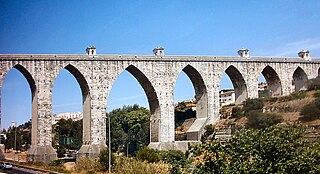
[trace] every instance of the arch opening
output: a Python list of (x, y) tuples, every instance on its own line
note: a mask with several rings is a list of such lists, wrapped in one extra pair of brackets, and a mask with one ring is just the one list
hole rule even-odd
[[(77, 68), (69, 64), (61, 70), (55, 80), (53, 85), (52, 96), (52, 105), (53, 103), (52, 111), (54, 119), (53, 124), (56, 131), (56, 136), (53, 141), (55, 143), (62, 147), (66, 147), (72, 150), (79, 150), (83, 143), (90, 140), (90, 131), (83, 130), (83, 127), (90, 127), (90, 94), (89, 87), (85, 79), (85, 78)], [(58, 153), (58, 158), (62, 155)], [(69, 86), (65, 86), (66, 83)]]
[(270, 97), (281, 96), (282, 94), (282, 86), (281, 81), (278, 75), (274, 69), (270, 66), (268, 65), (263, 69), (261, 73), (263, 76), (265, 80), (266, 81), (261, 81), (258, 85), (259, 98), (260, 97)]
[(127, 69), (125, 70), (132, 74), (142, 87), (147, 97), (148, 103), (149, 103), (150, 115), (150, 142), (159, 142), (159, 137), (160, 131), (159, 133), (160, 124), (159, 126), (160, 114), (160, 107), (157, 95), (154, 88), (149, 80), (139, 69), (132, 65), (131, 65), (126, 68)]
[(234, 99), (236, 104), (240, 104), (244, 101), (245, 101), (248, 95), (246, 83), (242, 75), (238, 69), (232, 65), (230, 65), (225, 71), (226, 75), (227, 74), (231, 81), (233, 86), (235, 95), (235, 99)]
[[(0, 93), (2, 95), (1, 100), (2, 105), (1, 106), (1, 133), (6, 134), (7, 140), (4, 144), (6, 149), (14, 148), (15, 150), (25, 151), (31, 147), (31, 144), (36, 144), (36, 133), (36, 129), (32, 129), (32, 123), (36, 128), (36, 122), (33, 121), (37, 118), (37, 94), (36, 84), (33, 78), (27, 69), (25, 69), (22, 65), (18, 64), (11, 68), (9, 72), (5, 75), (2, 85)], [(15, 149), (14, 144), (14, 140), (8, 140), (14, 137), (14, 134), (16, 134), (16, 149)], [(0, 136), (0, 140), (3, 144), (4, 137)], [(3, 128), (7, 131), (2, 132)], [(30, 90), (29, 92), (28, 87)]]
[(296, 69), (293, 74), (293, 79), (292, 83), (294, 91), (306, 90), (306, 83), (308, 80), (307, 74), (305, 72), (301, 67), (300, 67), (296, 68)]
[(320, 77), (320, 68), (319, 66), (318, 73), (318, 77)]
[[(175, 88), (175, 94), (179, 92), (180, 95), (189, 96), (191, 97), (187, 98), (183, 98), (184, 101), (180, 101), (175, 107), (175, 141), (192, 140), (199, 140), (200, 135), (199, 130), (204, 123), (203, 121), (207, 118), (207, 110), (208, 110), (207, 106), (208, 100), (206, 87), (203, 79), (199, 72), (193, 67), (188, 64), (182, 71), (178, 77), (176, 81)], [(180, 80), (184, 84), (180, 86)], [(183, 95), (181, 92), (176, 90), (183, 90)], [(194, 97), (192, 97), (190, 95), (191, 92)], [(183, 99), (180, 96), (179, 100)], [(192, 90), (185, 90), (190, 88)], [(176, 101), (176, 95), (175, 98)]]
[[(130, 65), (119, 75), (113, 83), (112, 88), (108, 96), (107, 109), (108, 114), (111, 119), (111, 123), (122, 121), (115, 126), (111, 126), (111, 132), (112, 136), (119, 137), (117, 141), (112, 142), (112, 151), (119, 151), (128, 152), (132, 155), (141, 145), (145, 146), (153, 142), (159, 142), (160, 126), (160, 107), (157, 95), (153, 86), (145, 74), (136, 67), (132, 65)], [(127, 126), (132, 123), (137, 126)]]

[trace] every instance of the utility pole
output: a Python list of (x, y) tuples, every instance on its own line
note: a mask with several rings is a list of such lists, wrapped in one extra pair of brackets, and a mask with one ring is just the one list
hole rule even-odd
[(109, 152), (108, 153), (109, 157), (108, 164), (109, 162), (108, 167), (108, 172), (111, 173), (111, 132), (110, 125), (111, 127), (110, 120), (110, 115), (108, 118), (108, 145), (109, 143), (108, 148)]
[(14, 121), (12, 121), (12, 126), (14, 127), (15, 131), (14, 144), (14, 163), (15, 163), (16, 149), (16, 122)]
[(128, 142), (127, 145), (127, 158), (128, 156), (129, 148), (130, 142)]

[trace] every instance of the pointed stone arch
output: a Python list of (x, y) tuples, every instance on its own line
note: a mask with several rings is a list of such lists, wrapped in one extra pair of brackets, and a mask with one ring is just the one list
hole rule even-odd
[(277, 72), (269, 65), (267, 65), (261, 72), (262, 74), (266, 80), (268, 86), (268, 90), (269, 90), (271, 96), (278, 96), (282, 95), (282, 84)]
[[(20, 72), (25, 78), (26, 79), (31, 91), (31, 108), (32, 106), (31, 113), (32, 122), (31, 139), (31, 143), (33, 146), (37, 145), (37, 136), (38, 138), (37, 131), (37, 117), (38, 111), (37, 113), (38, 107), (37, 88), (36, 82), (31, 74), (25, 67), (20, 64), (17, 64), (13, 66), (9, 70), (4, 76), (6, 76), (9, 71), (14, 68)], [(1, 88), (0, 90), (0, 100), (1, 98)], [(1, 100), (0, 102), (0, 108), (1, 106)], [(1, 117), (1, 112), (0, 114), (0, 119)], [(2, 80), (1, 83), (2, 85)], [(1, 120), (0, 123), (1, 125)]]
[[(91, 100), (90, 89), (86, 79), (82, 73), (74, 66), (71, 64), (69, 64), (65, 66), (64, 69), (71, 73), (73, 76), (77, 81), (80, 87), (82, 96), (82, 100), (83, 116), (83, 144), (88, 144), (91, 138)], [(58, 75), (60, 73), (59, 71)]]
[(206, 86), (203, 79), (201, 75), (193, 66), (189, 65), (186, 66), (186, 67), (182, 69), (183, 73), (184, 71), (190, 79), (193, 85), (195, 92), (195, 98), (197, 102), (197, 118), (206, 118), (207, 116), (207, 99), (208, 101), (207, 95), (207, 91)]
[(307, 89), (306, 88), (305, 85), (308, 80), (308, 77), (305, 71), (299, 66), (295, 69), (295, 70), (292, 77), (292, 83), (294, 91), (298, 91)]
[(152, 84), (145, 74), (141, 71), (135, 66), (134, 65), (130, 65), (124, 70), (126, 70), (135, 77), (144, 90), (148, 100), (150, 111), (151, 116), (150, 121), (150, 142), (159, 142), (159, 134), (160, 122), (159, 124), (160, 116), (160, 106), (157, 94)]
[[(230, 65), (225, 71), (225, 72), (229, 77), (233, 85), (235, 93), (235, 100), (236, 104), (239, 104), (246, 100), (246, 99), (248, 96), (248, 94), (246, 82), (241, 73), (234, 65)], [(220, 76), (220, 80), (221, 82), (221, 78)]]
[(202, 76), (197, 69), (192, 66), (188, 64), (188, 65), (183, 68), (182, 71), (188, 76), (192, 83), (193, 87), (195, 91), (195, 97), (197, 105), (196, 106), (196, 119), (190, 127), (187, 132), (187, 140), (193, 140), (197, 141), (200, 140), (201, 135), (201, 131), (203, 127), (204, 126), (208, 116), (208, 98), (207, 89), (204, 81)]

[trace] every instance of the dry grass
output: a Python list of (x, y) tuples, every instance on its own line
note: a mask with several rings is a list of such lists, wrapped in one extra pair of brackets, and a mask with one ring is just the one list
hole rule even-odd
[(85, 158), (83, 159), (81, 159), (77, 161), (74, 167), (74, 173), (78, 173), (77, 174), (85, 172), (86, 173), (95, 173), (101, 171), (103, 171), (103, 166), (96, 160), (92, 160)]
[(300, 112), (304, 106), (313, 102), (314, 101), (314, 97), (309, 97), (309, 96), (302, 99), (294, 100), (286, 102), (281, 102), (269, 103), (265, 103), (265, 105), (264, 110), (267, 112), (273, 112), (275, 111), (279, 113), (284, 112)]
[(133, 158), (129, 158), (121, 157), (116, 159), (113, 171), (118, 174), (168, 174), (170, 169), (170, 165), (162, 162), (154, 163), (149, 163), (140, 161)]

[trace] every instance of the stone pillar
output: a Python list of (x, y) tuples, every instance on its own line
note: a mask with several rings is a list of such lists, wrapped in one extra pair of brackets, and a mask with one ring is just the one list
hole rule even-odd
[(52, 146), (52, 98), (51, 100), (52, 94), (50, 78), (51, 74), (45, 71), (44, 63), (40, 61), (39, 66), (35, 67), (36, 71), (35, 77), (37, 86), (36, 90), (32, 92), (32, 139), (31, 148), (27, 152), (27, 161), (40, 162), (48, 163), (53, 160), (57, 159), (57, 155), (55, 151)]
[[(1, 113), (2, 115), (1, 110), (1, 103), (2, 97), (1, 99), (2, 84), (2, 78), (0, 78), (0, 133), (2, 133), (2, 127), (1, 120), (2, 116)], [(2, 141), (0, 144), (0, 160), (1, 160), (5, 159), (4, 152), (4, 145)]]
[[(97, 101), (99, 97), (97, 94), (92, 94), (93, 96), (91, 102), (91, 110), (90, 117), (83, 120), (84, 123), (83, 132), (89, 132), (90, 137), (83, 137), (83, 142), (82, 146), (79, 151), (79, 158), (87, 157), (90, 158), (97, 158), (101, 150), (106, 147), (106, 124), (107, 122), (105, 105), (107, 104)], [(84, 124), (86, 120), (87, 124)], [(86, 139), (89, 138), (89, 141)]]
[(106, 93), (109, 93), (106, 90), (106, 83), (102, 82), (105, 81), (104, 72), (100, 72), (99, 63), (95, 62), (92, 62), (88, 72), (84, 72), (85, 76), (90, 77), (86, 81), (91, 84), (89, 85), (90, 91), (84, 92), (83, 90), (83, 110), (84, 114), (83, 123), (83, 144), (79, 151), (78, 157), (81, 158), (85, 157), (92, 158), (97, 158), (101, 150), (106, 147), (106, 125), (107, 121), (106, 114)]
[(258, 84), (260, 71), (259, 73), (257, 67), (255, 67), (255, 64), (251, 64), (247, 63), (249, 64), (247, 71), (243, 74), (245, 81), (247, 89), (247, 97), (242, 101), (244, 101), (248, 98), (258, 98)]
[(159, 120), (157, 126), (150, 128), (158, 128), (158, 142), (150, 142), (149, 147), (160, 150), (164, 150), (175, 149), (175, 145), (174, 143), (175, 139), (174, 118), (174, 102), (173, 98), (174, 88), (175, 76), (171, 73), (167, 73), (172, 71), (172, 65), (167, 63), (167, 64), (163, 62), (159, 62), (155, 68), (157, 68), (157, 75), (154, 77), (153, 82), (154, 87), (157, 92), (158, 100), (160, 104), (160, 110), (162, 111), (157, 113), (160, 114)]
[(207, 89), (208, 91), (208, 119), (206, 125), (213, 124), (215, 124), (220, 118), (220, 112), (219, 114), (220, 107), (220, 103), (219, 90), (220, 82), (217, 75), (217, 78), (216, 76), (209, 85)]

